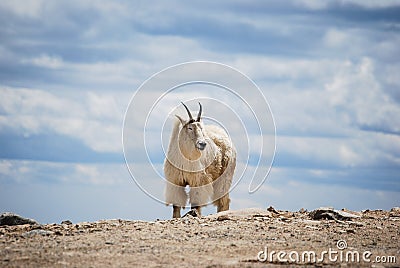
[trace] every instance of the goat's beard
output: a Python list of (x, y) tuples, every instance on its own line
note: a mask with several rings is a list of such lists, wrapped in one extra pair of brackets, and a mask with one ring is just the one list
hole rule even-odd
[(179, 145), (180, 149), (181, 154), (182, 152), (183, 157), (190, 161), (194, 161), (199, 159), (201, 157), (202, 153), (202, 151), (197, 148), (195, 144), (191, 145), (193, 144), (187, 145), (189, 144), (181, 144)]

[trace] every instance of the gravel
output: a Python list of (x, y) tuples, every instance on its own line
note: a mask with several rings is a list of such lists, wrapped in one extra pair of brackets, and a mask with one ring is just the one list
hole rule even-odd
[[(358, 217), (335, 219), (314, 219), (311, 212), (304, 210), (297, 212), (283, 211), (270, 208), (268, 209), (247, 209), (235, 211), (228, 211), (199, 218), (188, 215), (183, 218), (150, 222), (133, 220), (103, 220), (92, 222), (73, 223), (69, 221), (62, 224), (29, 224), (0, 226), (0, 267), (59, 267), (63, 266), (88, 267), (108, 266), (113, 267), (263, 267), (290, 265), (297, 265), (313, 267), (329, 266), (368, 267), (372, 265), (376, 267), (400, 266), (400, 210), (395, 208), (390, 211), (376, 210), (367, 210), (360, 212), (340, 210)], [(346, 253), (359, 252), (361, 258), (359, 262), (345, 260)], [(301, 254), (311, 251), (315, 252), (318, 258), (301, 260)], [(337, 260), (333, 261), (324, 252), (337, 251)], [(361, 255), (370, 252), (370, 263), (363, 260)], [(386, 263), (376, 262), (375, 256), (384, 258)], [(286, 255), (278, 260), (278, 252)], [(389, 263), (393, 258), (397, 263)]]

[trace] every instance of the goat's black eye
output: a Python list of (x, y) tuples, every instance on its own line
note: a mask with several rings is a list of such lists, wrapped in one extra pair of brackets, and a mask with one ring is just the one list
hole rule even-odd
[(188, 130), (193, 130), (193, 128), (192, 127), (188, 127)]

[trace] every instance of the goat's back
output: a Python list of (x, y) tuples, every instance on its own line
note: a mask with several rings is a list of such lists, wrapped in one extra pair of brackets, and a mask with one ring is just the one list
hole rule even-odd
[(215, 180), (224, 173), (229, 164), (235, 166), (236, 162), (236, 151), (230, 138), (223, 128), (213, 125), (206, 125), (205, 128), (207, 135), (215, 144), (219, 149), (220, 154), (217, 154), (216, 158), (212, 164), (206, 169), (206, 173), (210, 174)]

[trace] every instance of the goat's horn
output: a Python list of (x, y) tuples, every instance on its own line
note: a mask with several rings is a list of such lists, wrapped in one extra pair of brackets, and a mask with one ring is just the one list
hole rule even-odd
[(202, 106), (200, 102), (199, 103), (200, 108), (197, 116), (197, 120), (195, 121), (200, 122), (201, 115), (202, 111)]
[(189, 116), (189, 119), (192, 120), (193, 120), (193, 118), (187, 106), (182, 102), (181, 101), (182, 104), (185, 108)]

